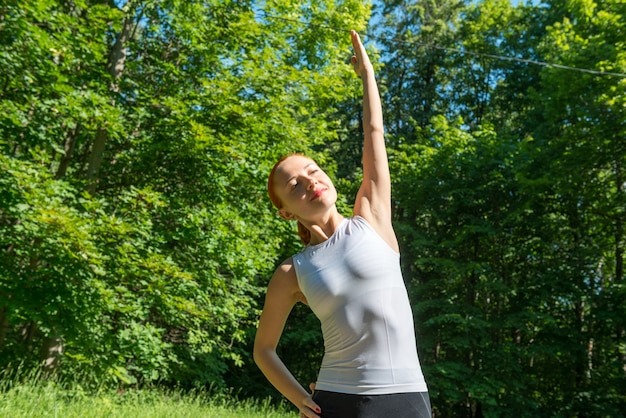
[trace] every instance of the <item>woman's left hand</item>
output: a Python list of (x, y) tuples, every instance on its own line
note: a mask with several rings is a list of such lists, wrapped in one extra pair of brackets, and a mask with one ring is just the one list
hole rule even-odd
[(355, 55), (351, 57), (351, 62), (357, 75), (363, 77), (364, 73), (369, 70), (373, 71), (373, 67), (370, 61), (364, 46), (363, 45), (357, 32), (351, 29), (351, 37), (353, 48)]

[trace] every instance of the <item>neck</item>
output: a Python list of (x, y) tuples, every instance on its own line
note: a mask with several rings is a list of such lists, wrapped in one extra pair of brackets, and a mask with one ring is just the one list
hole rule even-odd
[(309, 222), (301, 220), (302, 223), (308, 228), (311, 233), (311, 238), (310, 245), (317, 245), (329, 239), (338, 227), (343, 219), (343, 216), (334, 208), (321, 222)]

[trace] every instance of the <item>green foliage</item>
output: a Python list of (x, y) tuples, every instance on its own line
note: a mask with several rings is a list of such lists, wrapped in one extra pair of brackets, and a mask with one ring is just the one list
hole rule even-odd
[(91, 229), (86, 216), (76, 209), (79, 198), (67, 184), (53, 179), (46, 171), (35, 165), (8, 157), (2, 156), (0, 160), (1, 171), (2, 205), (0, 212), (2, 219), (1, 247), (3, 251), (0, 274), (0, 298), (3, 309), (3, 328), (9, 324), (14, 325), (9, 333), (4, 329), (0, 346), (5, 354), (2, 358), (4, 367), (11, 361), (36, 361), (39, 357), (40, 345), (43, 339), (65, 334), (70, 338), (86, 338), (92, 327), (98, 327), (98, 311), (103, 307), (98, 292), (104, 259), (90, 237)]
[(510, 214), (516, 210), (516, 188), (511, 164), (515, 154), (513, 146), (499, 141), (491, 126), (470, 134), (438, 117), (430, 129), (421, 131), (416, 145), (407, 145), (394, 150), (390, 158), (395, 179), (396, 227), (400, 237), (406, 278), (410, 281), (411, 294), (415, 304), (421, 355), (434, 399), (446, 399), (446, 405), (457, 405), (448, 410), (444, 404), (436, 408), (443, 414), (463, 414), (464, 406), (476, 399), (482, 404), (510, 408), (517, 405), (515, 387), (509, 387), (509, 378), (520, 372), (519, 360), (511, 351), (491, 358), (493, 349), (499, 350), (510, 344), (516, 350), (512, 338), (516, 324), (507, 324), (509, 310), (508, 301), (515, 292), (515, 284), (510, 281), (513, 246), (507, 234), (513, 223)]
[[(394, 185), (394, 221), (401, 244), (403, 270), (414, 304), (419, 347), (435, 410), (440, 416), (620, 416), (626, 404), (624, 246), (625, 85), (623, 78), (561, 68), (625, 73), (624, 2), (617, 0), (560, 0), (514, 5), (504, 0), (381, 2), (376, 26), (365, 31), (370, 4), (356, 1), (209, 1), (127, 2), (28, 0), (0, 4), (0, 314), (0, 368), (38, 370), (64, 378), (82, 378), (86, 387), (160, 385), (238, 389), (242, 395), (279, 398), (252, 362), (251, 348), (265, 285), (276, 265), (300, 248), (294, 226), (277, 218), (265, 196), (266, 175), (279, 156), (293, 152), (309, 153), (336, 178), (342, 212), (347, 215), (361, 178), (360, 86), (349, 64), (348, 29), (360, 30), (378, 66)], [(307, 308), (300, 306), (293, 312), (278, 350), (304, 386), (314, 380), (323, 347), (317, 322)]]
[[(618, 392), (625, 386), (624, 358), (616, 344), (624, 334), (623, 305), (613, 297), (623, 289), (623, 173), (623, 113), (612, 106), (621, 102), (624, 85), (619, 77), (600, 77), (577, 71), (535, 66), (508, 60), (497, 61), (477, 54), (456, 59), (457, 67), (440, 70), (457, 72), (456, 102), (447, 108), (463, 117), (457, 124), (436, 116), (427, 126), (416, 122), (393, 141), (399, 144), (390, 154), (395, 181), (394, 192), (396, 227), (402, 243), (404, 269), (415, 303), (420, 349), (435, 409), (442, 416), (510, 416), (512, 410), (518, 416), (620, 416), (625, 400)], [(477, 53), (528, 58), (586, 69), (605, 68), (603, 62), (619, 63), (610, 68), (624, 68), (622, 55), (609, 45), (620, 45), (620, 7), (611, 2), (551, 2), (547, 5), (511, 7), (508, 3), (486, 1), (467, 8), (457, 41)], [(615, 92), (614, 100), (607, 101), (607, 91)], [(395, 71), (383, 76), (398, 79)]]
[(284, 405), (273, 406), (268, 400), (242, 400), (231, 394), (213, 391), (205, 392), (161, 389), (141, 390), (134, 389), (120, 390), (101, 388), (95, 391), (86, 390), (76, 382), (65, 383), (55, 380), (39, 381), (35, 378), (28, 378), (24, 381), (9, 380), (7, 376), (3, 376), (0, 392), (0, 415), (5, 416), (47, 417), (56, 415), (70, 418), (99, 417), (108, 418), (117, 417), (121, 418), (131, 416), (139, 418), (170, 417), (180, 418), (207, 417), (219, 418), (230, 417), (234, 418), (245, 417), (250, 418), (289, 417), (294, 414)]
[[(265, 285), (278, 259), (299, 247), (292, 226), (281, 222), (271, 209), (265, 193), (266, 174), (281, 154), (297, 151), (315, 155), (322, 162), (329, 161), (322, 144), (336, 140), (340, 116), (337, 109), (344, 97), (356, 93), (353, 73), (345, 61), (349, 54), (349, 28), (363, 29), (368, 8), (363, 2), (213, 2), (187, 1), (151, 2), (51, 1), (5, 2), (0, 8), (1, 63), (7, 70), (0, 75), (0, 195), (2, 199), (0, 210), (0, 367), (7, 369), (21, 363), (63, 376), (79, 376), (92, 384), (120, 385), (173, 384), (189, 387), (225, 387), (227, 376), (252, 363), (249, 347)], [(345, 33), (318, 31), (322, 24), (345, 27)]]

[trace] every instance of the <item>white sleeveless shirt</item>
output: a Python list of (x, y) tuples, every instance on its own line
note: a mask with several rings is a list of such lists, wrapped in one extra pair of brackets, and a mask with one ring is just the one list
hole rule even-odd
[(376, 232), (363, 217), (356, 216), (344, 220), (329, 239), (317, 245), (310, 245), (293, 257), (298, 283), (310, 307), (320, 321), (324, 340), (325, 352), (315, 389), (352, 394), (381, 394), (415, 392), (427, 392), (427, 387), (420, 366), (416, 346), (412, 313), (405, 285), (401, 274), (399, 256)]

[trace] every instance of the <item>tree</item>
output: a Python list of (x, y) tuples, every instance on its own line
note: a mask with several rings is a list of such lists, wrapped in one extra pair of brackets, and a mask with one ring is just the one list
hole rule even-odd
[[(390, 155), (398, 182), (394, 184), (395, 220), (403, 248), (403, 263), (415, 302), (420, 346), (437, 413), (447, 416), (509, 416), (511, 411), (526, 416), (611, 416), (623, 408), (624, 398), (618, 394), (624, 383), (621, 333), (624, 304), (619, 302), (622, 258), (621, 165), (623, 158), (623, 88), (620, 77), (598, 75), (603, 71), (621, 72), (621, 6), (611, 2), (551, 2), (513, 7), (497, 2), (481, 2), (464, 10), (462, 23), (452, 21), (447, 27), (461, 30), (450, 35), (461, 47), (440, 42), (455, 58), (443, 61), (456, 76), (438, 90), (445, 96), (439, 103), (449, 103), (420, 125), (414, 122), (393, 141), (398, 144)], [(392, 71), (390, 84), (398, 80), (397, 73)], [(429, 74), (415, 65), (422, 76)], [(406, 108), (419, 108), (418, 101)]]
[[(41, 350), (59, 355), (58, 373), (121, 384), (162, 381), (190, 386), (225, 385), (224, 374), (250, 360), (244, 340), (255, 325), (259, 299), (283, 246), (296, 244), (289, 226), (278, 223), (265, 200), (265, 175), (280, 154), (301, 150), (327, 159), (320, 144), (336, 139), (336, 104), (349, 94), (352, 74), (340, 51), (347, 43), (348, 29), (363, 27), (368, 7), (360, 2), (215, 2), (175, 1), (81, 2), (26, 2), (3, 4), (0, 31), (5, 48), (0, 60), (10, 70), (0, 76), (2, 118), (0, 122), (4, 193), (12, 199), (4, 200), (0, 220), (4, 230), (0, 293), (2, 368), (23, 361), (36, 366)], [(324, 24), (347, 27), (345, 34), (318, 30)], [(62, 349), (51, 350), (46, 338), (62, 343)], [(23, 350), (22, 330), (27, 330), (29, 350)]]
[(623, 405), (624, 371), (625, 357), (616, 343), (624, 336), (623, 304), (616, 303), (616, 295), (621, 293), (623, 281), (623, 250), (624, 235), (622, 162), (626, 156), (624, 146), (624, 85), (619, 77), (592, 73), (623, 71), (626, 64), (623, 53), (622, 18), (625, 11), (623, 3), (608, 1), (548, 2), (550, 9), (562, 11), (562, 17), (549, 27), (540, 47), (547, 61), (582, 70), (576, 71), (549, 67), (542, 71), (539, 87), (532, 93), (534, 110), (544, 118), (535, 120), (533, 151), (529, 151), (535, 161), (527, 177), (536, 183), (551, 179), (546, 191), (554, 198), (549, 215), (553, 220), (560, 219), (561, 228), (554, 240), (560, 248), (568, 248), (567, 253), (558, 255), (560, 262), (570, 267), (568, 283), (575, 287), (561, 297), (567, 303), (559, 309), (564, 322), (571, 328), (569, 368), (570, 396), (564, 398), (562, 407), (566, 414), (615, 414)]
[(446, 49), (454, 46), (457, 27), (464, 4), (459, 1), (441, 0), (439, 1), (417, 1), (407, 2), (395, 1), (381, 2), (380, 21), (374, 28), (382, 48), (385, 52), (381, 74), (385, 88), (384, 96), (386, 117), (385, 122), (388, 135), (393, 142), (400, 142), (414, 137), (416, 128), (428, 126), (432, 117), (446, 112), (450, 107), (450, 96), (447, 89), (450, 81), (455, 75), (454, 67), (450, 65), (450, 57)]

